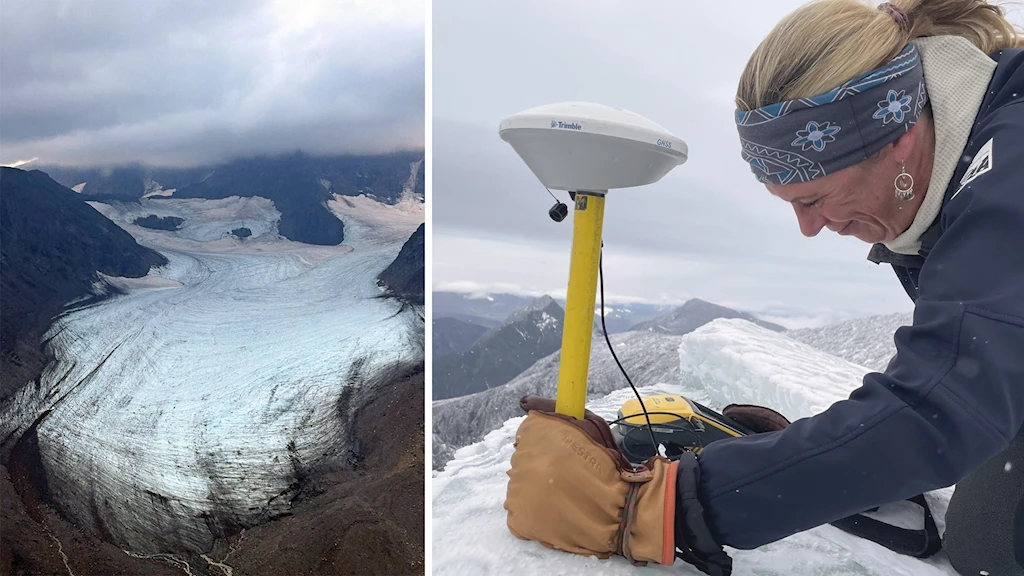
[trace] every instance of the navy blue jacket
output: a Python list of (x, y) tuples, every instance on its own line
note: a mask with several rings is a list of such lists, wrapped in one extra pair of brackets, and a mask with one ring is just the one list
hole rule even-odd
[[(921, 256), (900, 256), (876, 245), (869, 259), (891, 263), (915, 303), (913, 325), (899, 329), (895, 336), (897, 353), (885, 372), (865, 375), (862, 386), (822, 414), (796, 421), (784, 431), (720, 441), (707, 446), (700, 457), (700, 493), (711, 528), (720, 544), (746, 550), (881, 505), (954, 484), (1006, 448), (1024, 425), (1024, 51), (1017, 49), (992, 54), (998, 65), (964, 151), (964, 158), (951, 179), (939, 217), (923, 237)], [(981, 148), (992, 139), (991, 169), (959, 188), (961, 180)]]

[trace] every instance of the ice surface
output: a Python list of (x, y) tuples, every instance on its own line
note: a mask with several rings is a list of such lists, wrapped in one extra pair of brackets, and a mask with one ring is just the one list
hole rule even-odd
[[(277, 213), (267, 199), (238, 197), (219, 200), (144, 200), (138, 204), (92, 204), (170, 261), (167, 266), (143, 279), (107, 279), (128, 293), (60, 317), (48, 335), (56, 360), (43, 375), (40, 387), (26, 386), (0, 417), (0, 432), (26, 428), (43, 410), (51, 411), (37, 430), (52, 497), (70, 517), (107, 535), (118, 544), (141, 552), (188, 549), (203, 552), (211, 539), (229, 529), (249, 525), (285, 512), (305, 475), (326, 462), (343, 461), (348, 449), (350, 416), (370, 387), (389, 380), (400, 367), (423, 360), (423, 311), (380, 296), (375, 278), (398, 254), (417, 207), (406, 207), (405, 219), (369, 218), (353, 209), (346, 224), (345, 246), (310, 246), (276, 236)], [(129, 224), (134, 218), (152, 213), (186, 219), (179, 231), (154, 231)], [(225, 234), (240, 225), (252, 228), (255, 238), (241, 240)]]
[(347, 239), (354, 235), (367, 241), (393, 243), (397, 242), (401, 246), (424, 220), (423, 204), (408, 194), (404, 194), (399, 202), (393, 205), (378, 202), (364, 195), (354, 196), (335, 196), (328, 204), (328, 208), (345, 222), (345, 235)]
[(779, 339), (775, 333), (740, 319), (718, 319), (701, 327), (683, 339), (679, 347), (681, 379), (684, 385), (705, 390), (708, 402), (714, 407), (723, 407), (731, 402), (760, 404), (777, 410), (791, 420), (816, 414), (825, 410), (835, 401), (845, 398), (860, 385), (866, 369), (805, 344), (784, 337)]
[[(245, 227), (252, 231), (252, 235), (247, 241), (266, 235), (276, 236), (280, 215), (270, 200), (260, 197), (232, 197), (214, 200), (192, 199), (165, 200), (144, 198), (136, 202), (108, 204), (89, 201), (90, 205), (127, 230), (143, 243), (150, 242), (158, 248), (176, 248), (208, 251), (216, 249), (216, 245), (201, 245), (195, 244), (230, 238), (231, 229)], [(166, 231), (149, 229), (133, 225), (134, 220), (148, 215), (180, 217), (184, 220), (179, 229), (170, 234)]]
[[(518, 540), (508, 532), (503, 507), (512, 443), (522, 417), (515, 417), (477, 443), (458, 450), (443, 471), (435, 473), (432, 488), (433, 574), (584, 574), (591, 576), (630, 574), (702, 574), (681, 560), (671, 567), (658, 566), (634, 567), (621, 557), (602, 560), (550, 550), (535, 542)], [(641, 394), (678, 393), (721, 409), (725, 403), (737, 401), (768, 403), (792, 418), (811, 414), (844, 397), (860, 383), (864, 369), (743, 320), (717, 320), (680, 339), (681, 381), (676, 384), (660, 384), (642, 387)], [(822, 526), (750, 551), (727, 549), (734, 560), (734, 574), (766, 576), (812, 575), (887, 576), (956, 576), (943, 552), (925, 561), (897, 554), (869, 541), (857, 538), (830, 526)], [(627, 388), (588, 402), (589, 409), (610, 420), (621, 405), (633, 395)], [(926, 494), (942, 532), (942, 521), (952, 488)], [(911, 526), (913, 513), (896, 505), (880, 509), (880, 518)]]

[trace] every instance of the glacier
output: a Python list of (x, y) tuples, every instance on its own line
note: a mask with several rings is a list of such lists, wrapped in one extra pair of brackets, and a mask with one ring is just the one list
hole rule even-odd
[[(374, 391), (424, 360), (424, 309), (382, 296), (375, 277), (396, 257), (404, 241), (424, 219), (423, 202), (408, 198), (389, 206), (362, 198), (334, 213), (345, 222), (346, 242), (337, 246), (316, 246), (289, 241), (276, 233), (280, 214), (267, 199), (233, 197), (219, 200), (143, 199), (137, 203), (89, 203), (144, 244), (166, 255), (170, 264), (141, 279), (103, 278), (99, 284), (122, 292), (97, 304), (79, 306), (56, 319), (45, 340), (54, 357), (37, 383), (26, 386), (0, 412), (0, 438), (26, 431), (34, 422), (51, 501), (70, 519), (133, 553), (205, 552), (214, 539), (285, 513), (308, 477), (320, 469), (343, 466), (351, 446), (351, 417)], [(184, 218), (181, 229), (171, 232), (145, 229), (132, 224), (135, 218), (151, 214)], [(238, 239), (227, 232), (243, 225), (253, 231), (251, 238)]]
[[(434, 473), (432, 484), (433, 574), (530, 574), (538, 572), (595, 576), (618, 574), (701, 574), (697, 569), (679, 560), (672, 566), (634, 567), (621, 556), (605, 560), (550, 550), (535, 542), (518, 540), (507, 529), (503, 504), (515, 432), (525, 416), (515, 416), (485, 436), (482, 441), (460, 448), (442, 470)], [(719, 319), (678, 340), (678, 378), (668, 378), (640, 387), (641, 394), (677, 393), (719, 410), (731, 402), (756, 403), (774, 407), (792, 420), (819, 412), (857, 388), (868, 369), (743, 320)], [(942, 551), (926, 561), (899, 555), (883, 547), (826, 525), (803, 532), (754, 550), (726, 549), (734, 561), (734, 574), (765, 576), (813, 575), (886, 576), (957, 576)], [(920, 510), (902, 502), (881, 507), (873, 516), (903, 527), (920, 527)], [(611, 421), (619, 407), (634, 395), (627, 387), (590, 400), (587, 408)], [(944, 517), (953, 486), (925, 494), (941, 534), (944, 530)]]

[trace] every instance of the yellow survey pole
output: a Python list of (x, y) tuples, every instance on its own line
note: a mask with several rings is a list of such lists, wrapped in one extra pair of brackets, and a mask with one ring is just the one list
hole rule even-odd
[(563, 334), (556, 401), (556, 412), (580, 419), (584, 418), (588, 374), (594, 319), (595, 298), (597, 289), (605, 197), (605, 192), (576, 192), (573, 222), (573, 236), (569, 278), (563, 327)]

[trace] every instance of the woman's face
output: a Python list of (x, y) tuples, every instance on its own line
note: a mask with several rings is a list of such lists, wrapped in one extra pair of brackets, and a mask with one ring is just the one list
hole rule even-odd
[(768, 190), (774, 195), (788, 202), (793, 206), (802, 233), (809, 237), (815, 236), (824, 228), (844, 236), (852, 236), (869, 243), (887, 242), (894, 239), (906, 229), (913, 220), (912, 215), (908, 221), (904, 216), (911, 211), (910, 202), (902, 202), (895, 197), (892, 177), (879, 175), (880, 171), (855, 165), (827, 176), (807, 182), (785, 185), (767, 185)]
[[(868, 243), (888, 242), (894, 239), (910, 227), (922, 202), (931, 171), (932, 157), (927, 138), (922, 138), (931, 128), (930, 123), (920, 122), (896, 142), (889, 145), (876, 157), (826, 176), (807, 182), (783, 185), (765, 185), (772, 194), (788, 202), (793, 206), (802, 233), (809, 237), (815, 236), (824, 228), (844, 236), (852, 236)], [(915, 197), (909, 201), (899, 200), (895, 194), (894, 180), (900, 172), (904, 162), (898, 158), (906, 158), (906, 170), (915, 179)]]

